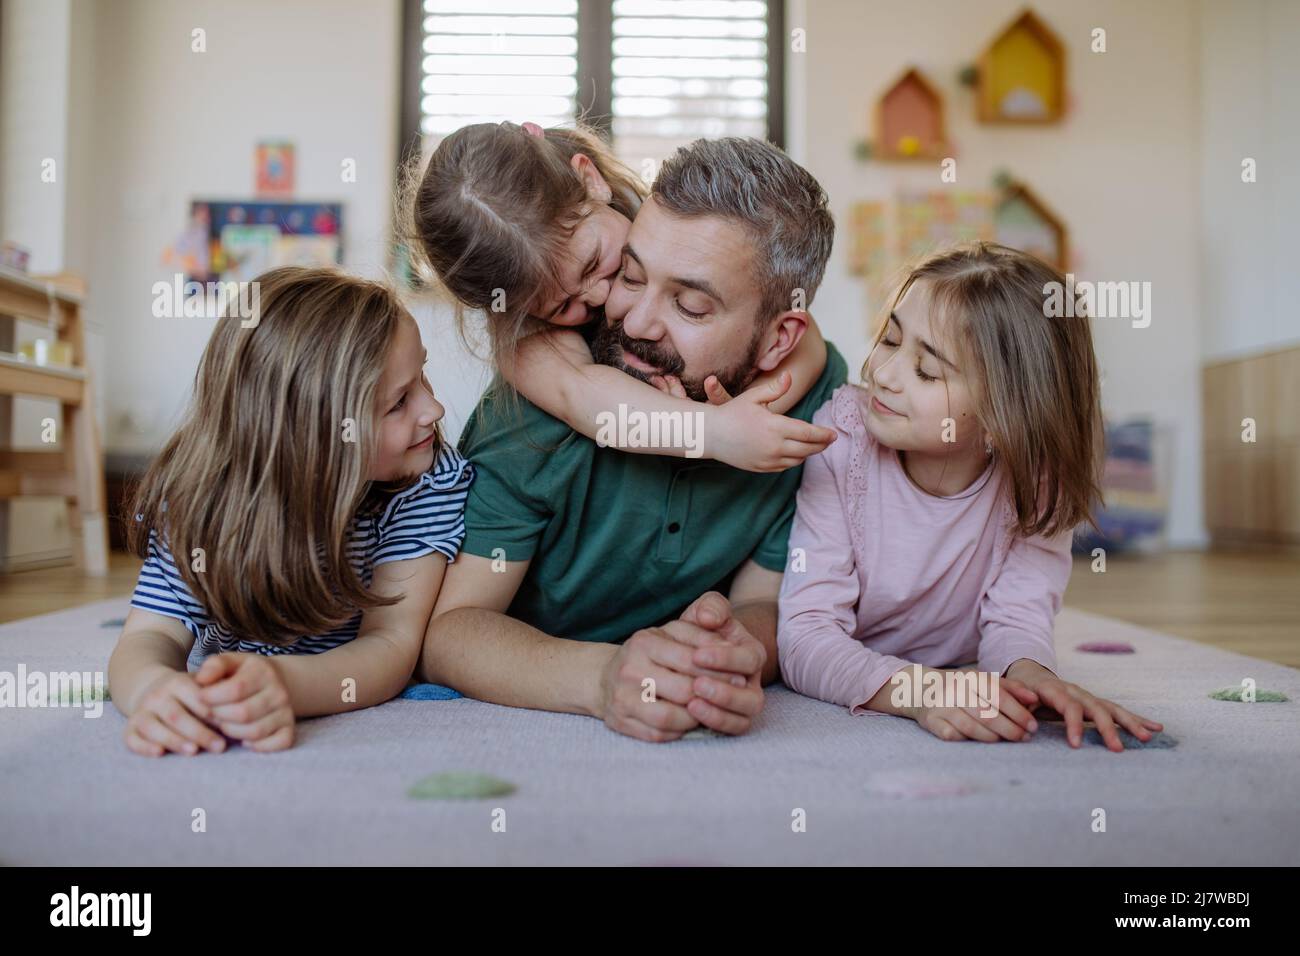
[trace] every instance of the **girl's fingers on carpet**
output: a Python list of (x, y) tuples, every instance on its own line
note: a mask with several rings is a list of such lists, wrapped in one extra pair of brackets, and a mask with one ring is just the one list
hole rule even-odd
[(948, 723), (966, 738), (986, 742), (997, 742), (1000, 738), (996, 733), (985, 726), (983, 721), (971, 715), (965, 710), (958, 708), (952, 708), (946, 717)]
[(288, 726), (282, 728), (262, 739), (249, 742), (245, 745), (257, 752), (272, 752), (290, 748), (294, 741), (294, 725), (292, 721)]
[(1075, 698), (1069, 697), (1061, 711), (1065, 721), (1067, 730), (1067, 737), (1071, 745), (1077, 748), (1082, 746), (1084, 713), (1082, 704)]
[(1000, 678), (999, 685), (1001, 690), (1010, 690), (1013, 699), (1022, 704), (1027, 708), (1038, 706), (1040, 699), (1038, 694), (1020, 681), (1010, 678)]
[(257, 720), (245, 723), (221, 722), (220, 727), (224, 735), (246, 741), (255, 741), (264, 739), (281, 730), (287, 723), (292, 726), (293, 714), (285, 709), (278, 709)]
[[(657, 728), (635, 718), (623, 716), (608, 725), (614, 730), (626, 736), (652, 743), (664, 743), (679, 739), (686, 730), (669, 730)], [(696, 723), (692, 718), (692, 725)]]
[(160, 757), (165, 753), (165, 749), (160, 745), (144, 739), (134, 728), (129, 728), (125, 736), (126, 744), (130, 750), (138, 754), (149, 757)]
[(1083, 723), (1083, 712), (1082, 705), (1070, 692), (1064, 682), (1057, 680), (1044, 683), (1040, 692), (1040, 696), (1046, 704), (1058, 712), (1065, 722), (1068, 742), (1074, 748), (1082, 747)]
[(949, 722), (941, 717), (933, 716), (928, 719), (924, 725), (933, 735), (949, 742), (954, 742), (966, 739), (964, 735)]
[[(1014, 739), (1019, 739), (1037, 729), (1037, 722), (1021, 701), (1010, 695), (999, 692), (997, 708), (1003, 716), (1022, 731), (1021, 736)], [(987, 707), (992, 707), (992, 701), (981, 701)], [(1006, 690), (1005, 685), (1000, 685), (999, 690)]]
[(997, 713), (993, 718), (982, 716), (982, 710), (991, 709), (987, 703), (984, 708), (978, 705), (962, 708), (968, 714), (976, 720), (979, 725), (992, 732), (998, 740), (1018, 741), (1027, 739), (1028, 733), (1023, 727), (1015, 723), (1002, 713)]
[[(1124, 718), (1121, 722), (1129, 729), (1136, 734), (1133, 726), (1136, 725), (1150, 733), (1157, 733), (1163, 730), (1163, 724), (1134, 713), (1116, 704), (1111, 703), (1111, 708), (1117, 719)], [(1125, 721), (1132, 721), (1132, 724)]]
[(212, 716), (216, 721), (242, 724), (256, 721), (280, 707), (284, 707), (287, 703), (284, 691), (279, 687), (264, 688), (250, 697), (238, 702), (218, 705), (212, 708)]
[(234, 655), (224, 654), (208, 656), (193, 677), (200, 686), (211, 685), (235, 672), (238, 668), (239, 660)]
[(749, 718), (733, 712), (721, 709), (708, 701), (700, 698), (694, 698), (687, 707), (691, 716), (698, 720), (700, 724), (720, 733), (731, 735), (739, 735), (748, 732), (752, 723)]
[(172, 682), (168, 685), (172, 694), (182, 702), (189, 711), (202, 719), (208, 719), (211, 710), (202, 698), (201, 688), (193, 679), (187, 680), (183, 679)]
[(146, 739), (162, 746), (167, 750), (188, 755), (195, 755), (199, 747), (192, 741), (187, 740), (163, 723), (157, 715), (151, 713), (141, 719), (139, 726), (139, 733)]
[(1148, 722), (1122, 707), (1118, 705), (1110, 704), (1112, 715), (1122, 726), (1139, 739), (1145, 742), (1153, 736), (1153, 731), (1146, 726)]
[(202, 688), (201, 693), (203, 701), (213, 707), (217, 705), (237, 702), (251, 696), (258, 689), (249, 678), (242, 673), (237, 673), (232, 676), (226, 677), (218, 682)]
[(167, 725), (189, 741), (212, 752), (221, 752), (225, 746), (224, 739), (187, 710), (180, 701), (173, 701), (168, 705), (164, 705), (164, 709), (160, 715)]
[(1104, 701), (1094, 698), (1085, 698), (1084, 704), (1086, 713), (1091, 717), (1099, 733), (1109, 749), (1113, 752), (1122, 752), (1124, 748), (1117, 731), (1115, 722)]

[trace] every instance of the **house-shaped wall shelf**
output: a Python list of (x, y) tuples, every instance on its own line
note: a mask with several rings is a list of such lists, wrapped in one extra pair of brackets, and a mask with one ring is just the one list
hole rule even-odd
[(978, 120), (987, 123), (1052, 123), (1061, 120), (1065, 105), (1065, 52), (1062, 44), (1053, 31), (1028, 8), (994, 39), (979, 60), (977, 87)]
[(915, 68), (910, 68), (886, 90), (877, 103), (875, 118), (875, 142), (871, 153), (874, 158), (889, 160), (930, 160), (943, 157), (948, 149), (945, 130), (942, 98), (935, 87)]
[(1005, 188), (994, 209), (994, 231), (997, 242), (1033, 255), (1063, 271), (1068, 269), (1068, 235), (1064, 223), (1023, 183), (1012, 181)]

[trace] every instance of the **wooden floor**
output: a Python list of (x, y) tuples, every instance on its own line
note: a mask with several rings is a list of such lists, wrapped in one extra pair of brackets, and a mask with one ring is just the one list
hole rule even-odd
[(1130, 622), (1159, 631), (1256, 657), (1300, 668), (1300, 555), (1295, 553), (1217, 552), (1171, 552), (1155, 557), (1108, 558), (1105, 573), (1093, 573), (1089, 559), (1076, 558), (1064, 604)]
[[(1156, 557), (1109, 558), (1105, 573), (1092, 572), (1090, 559), (1077, 559), (1065, 599), (1065, 605), (1135, 623), (1156, 630), (1300, 668), (1300, 554), (1170, 552)], [(108, 576), (97, 579), (83, 577), (72, 568), (55, 568), (0, 576), (0, 622), (12, 621), (132, 592), (140, 562), (125, 553), (113, 552)]]

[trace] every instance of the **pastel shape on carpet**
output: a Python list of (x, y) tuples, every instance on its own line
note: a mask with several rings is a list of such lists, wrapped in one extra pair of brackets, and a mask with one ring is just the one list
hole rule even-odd
[(433, 774), (418, 781), (408, 789), (408, 796), (418, 799), (450, 800), (477, 799), (513, 794), (516, 789), (513, 784), (487, 774), (465, 771), (450, 771)]

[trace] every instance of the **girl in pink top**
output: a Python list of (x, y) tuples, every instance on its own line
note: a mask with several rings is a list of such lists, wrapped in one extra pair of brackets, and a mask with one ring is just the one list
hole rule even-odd
[[(1110, 750), (1122, 750), (1117, 724), (1144, 742), (1163, 727), (1057, 677), (1051, 631), (1071, 570), (1070, 543), (1073, 526), (1090, 519), (1102, 449), (1097, 371), (1087, 318), (1049, 317), (1049, 294), (1066, 289), (1063, 276), (1034, 257), (997, 245), (979, 242), (931, 258), (912, 271), (901, 287), (864, 367), (865, 387), (844, 385), (813, 419), (839, 433), (835, 442), (805, 463), (780, 597), (778, 645), (782, 678), (792, 690), (849, 707), (851, 712), (906, 715), (943, 740), (1023, 740), (1038, 727), (1030, 709), (1046, 704), (1064, 716), (1071, 746), (1081, 746), (1084, 719), (1093, 720)], [(918, 687), (929, 671), (971, 663), (997, 676), (998, 693), (971, 706), (913, 706), (915, 699), (897, 702), (893, 676), (904, 670)]]

